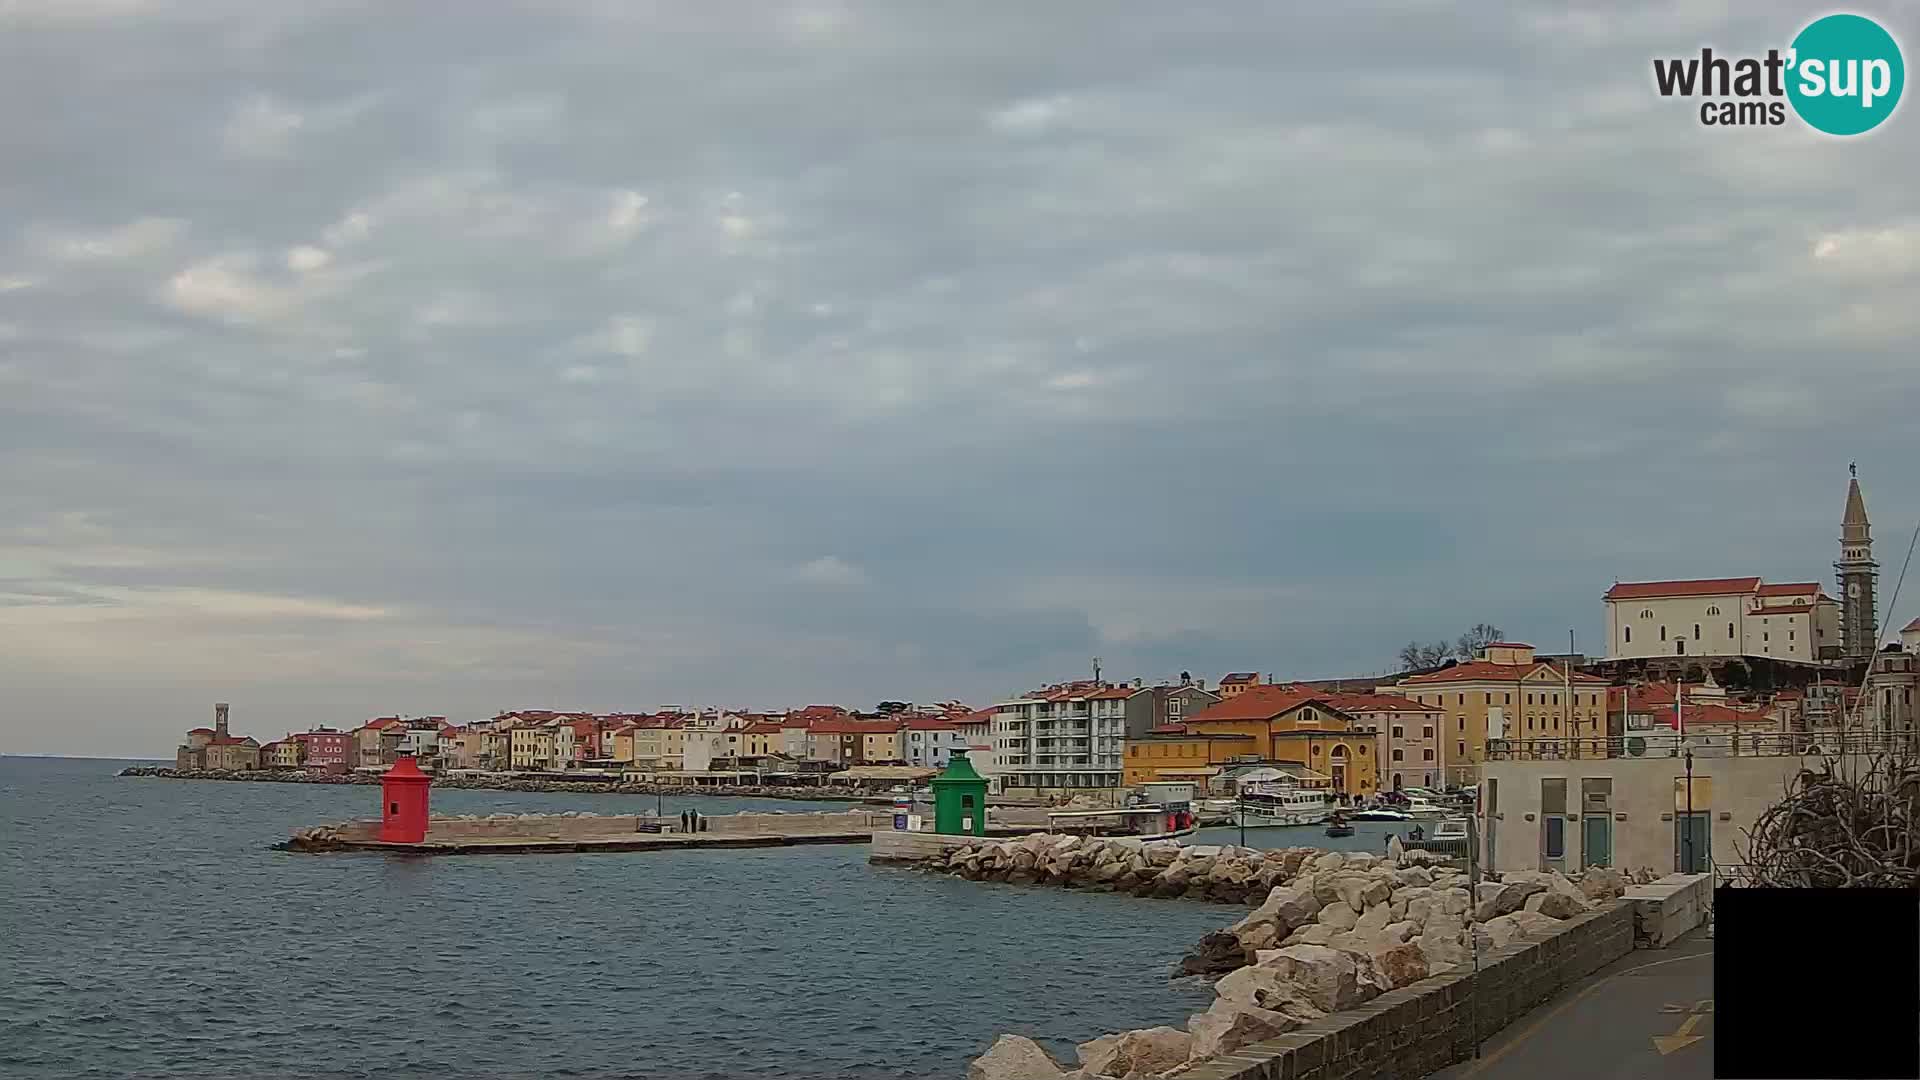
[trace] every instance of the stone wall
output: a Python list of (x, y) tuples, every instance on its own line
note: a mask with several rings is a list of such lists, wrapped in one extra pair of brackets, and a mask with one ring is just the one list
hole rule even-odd
[(1572, 918), (1534, 940), (1494, 947), (1483, 954), (1478, 973), (1463, 968), (1381, 994), (1361, 1006), (1313, 1022), (1283, 1036), (1250, 1045), (1197, 1065), (1181, 1075), (1183, 1080), (1367, 1080), (1376, 1077), (1420, 1077), (1471, 1057), (1476, 1039), (1485, 1040), (1563, 988), (1633, 950), (1634, 909), (1631, 904), (1617, 903)]
[(1702, 924), (1712, 900), (1712, 876), (1705, 874), (1689, 875), (1673, 874), (1651, 883), (1634, 886), (1625, 892), (1624, 899), (1636, 909), (1639, 934), (1646, 947), (1664, 948), (1686, 932)]
[[(639, 825), (656, 821), (651, 815), (597, 815), (589, 812), (548, 815), (494, 815), (483, 817), (437, 817), (430, 820), (427, 841), (452, 841), (491, 837), (566, 840), (590, 839), (642, 832)], [(861, 833), (891, 826), (890, 814), (862, 811), (785, 814), (754, 813), (702, 816), (708, 836), (774, 835), (835, 835)], [(342, 841), (359, 842), (378, 840), (380, 821), (363, 819), (329, 826)], [(660, 821), (668, 829), (678, 829), (679, 821), (675, 815)]]

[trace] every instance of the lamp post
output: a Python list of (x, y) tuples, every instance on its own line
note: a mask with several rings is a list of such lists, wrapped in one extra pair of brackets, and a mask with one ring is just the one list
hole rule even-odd
[(1694, 813), (1692, 795), (1692, 769), (1693, 757), (1690, 745), (1684, 748), (1685, 753), (1686, 815), (1682, 835), (1682, 849), (1684, 861), (1683, 873), (1693, 874), (1693, 851), (1692, 822)]

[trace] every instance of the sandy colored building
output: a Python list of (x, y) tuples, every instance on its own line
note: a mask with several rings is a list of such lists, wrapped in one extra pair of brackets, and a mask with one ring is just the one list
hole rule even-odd
[(1127, 786), (1162, 780), (1185, 780), (1203, 784), (1229, 764), (1290, 763), (1330, 778), (1332, 791), (1349, 796), (1363, 796), (1379, 790), (1379, 766), (1375, 735), (1360, 729), (1356, 717), (1328, 703), (1329, 696), (1306, 687), (1265, 685), (1253, 687), (1176, 723), (1128, 742), (1124, 776)]
[(1769, 584), (1756, 577), (1617, 583), (1604, 595), (1609, 639), (1608, 660), (1665, 657), (1735, 658), (1754, 657), (1808, 663), (1838, 655), (1841, 644), (1841, 607), (1814, 582)]
[(1606, 736), (1606, 680), (1535, 658), (1532, 646), (1519, 643), (1493, 643), (1476, 659), (1424, 675), (1412, 676), (1379, 692), (1398, 694), (1444, 712), (1438, 753), (1449, 785), (1477, 783), (1479, 765), (1485, 761), (1488, 739), (1560, 741), (1569, 755), (1576, 751), (1571, 739), (1600, 739)]
[(176, 749), (175, 768), (182, 770), (213, 770), (234, 771), (261, 768), (260, 745), (252, 737), (232, 737), (229, 728), (229, 704), (216, 702), (214, 727), (190, 729), (185, 742)]

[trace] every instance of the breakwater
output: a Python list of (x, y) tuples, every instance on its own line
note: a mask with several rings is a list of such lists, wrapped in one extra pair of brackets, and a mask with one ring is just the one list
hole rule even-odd
[[(434, 776), (432, 787), (444, 789), (489, 790), (530, 793), (612, 794), (658, 796), (715, 796), (837, 802), (870, 800), (881, 801), (869, 790), (842, 785), (732, 785), (723, 787), (611, 781), (571, 781), (505, 776)], [(190, 780), (376, 786), (382, 781), (378, 773), (328, 773), (300, 770), (183, 770), (159, 766), (134, 766), (121, 769), (118, 776)]]
[(426, 837), (419, 842), (397, 843), (380, 840), (381, 821), (362, 819), (300, 829), (276, 849), (299, 852), (382, 851), (410, 854), (478, 854), (619, 852), (869, 842), (874, 831), (890, 824), (890, 814), (867, 811), (796, 813), (742, 813), (699, 817), (697, 831), (683, 831), (684, 821), (648, 815), (606, 815), (572, 811), (559, 814), (495, 814), (430, 818)]
[[(1077, 1047), (1078, 1067), (1069, 1072), (1030, 1038), (1005, 1034), (968, 1069), (969, 1080), (1040, 1080), (1094, 1077), (1156, 1078), (1203, 1074), (1239, 1077), (1235, 1055), (1248, 1047), (1317, 1026), (1342, 1025), (1342, 1015), (1386, 994), (1413, 1000), (1430, 980), (1470, 974), (1474, 956), (1509, 958), (1528, 952), (1543, 985), (1598, 965), (1587, 960), (1631, 947), (1632, 914), (1618, 904), (1636, 879), (1652, 879), (1651, 871), (1590, 870), (1576, 880), (1557, 873), (1508, 873), (1476, 882), (1441, 858), (1416, 850), (1391, 861), (1366, 852), (1328, 852), (1307, 848), (1261, 851), (1037, 834), (1016, 840), (971, 844), (925, 859), (924, 869), (978, 880), (1133, 893), (1137, 896), (1259, 904), (1226, 929), (1207, 934), (1175, 972), (1217, 977), (1213, 1004), (1180, 1027), (1160, 1026), (1101, 1036)], [(1355, 1075), (1372, 1075), (1376, 1063), (1389, 1075), (1421, 1054), (1411, 1032), (1394, 1032), (1395, 1046), (1407, 1051), (1406, 1062), (1355, 1062)], [(1607, 943), (1581, 946), (1585, 959), (1558, 959), (1592, 937)], [(1451, 1046), (1418, 1074), (1448, 1063)]]

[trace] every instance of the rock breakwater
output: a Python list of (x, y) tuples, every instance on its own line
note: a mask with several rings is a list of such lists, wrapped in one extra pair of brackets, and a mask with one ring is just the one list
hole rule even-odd
[(1174, 974), (1216, 977), (1214, 1003), (1179, 1028), (1165, 1026), (1104, 1036), (1078, 1046), (1078, 1067), (1065, 1069), (1028, 1038), (1007, 1034), (969, 1067), (968, 1080), (1088, 1080), (1105, 1077), (1145, 1080), (1178, 1077), (1194, 1065), (1357, 1006), (1378, 995), (1472, 963), (1474, 952), (1539, 937), (1571, 918), (1618, 899), (1630, 884), (1655, 879), (1651, 870), (1592, 869), (1576, 879), (1558, 873), (1510, 872), (1471, 884), (1465, 872), (1422, 850), (1409, 851), (1394, 861), (1363, 852), (1331, 852), (1306, 848), (1260, 851), (1035, 835), (999, 844), (975, 845), (952, 852), (937, 869), (980, 880), (1056, 885), (1223, 902), (1254, 898), (1256, 909), (1232, 925), (1205, 936)]
[[(501, 776), (461, 776), (435, 776), (431, 786), (444, 789), (494, 790), (526, 793), (543, 792), (682, 796), (705, 795), (815, 801), (856, 801), (872, 797), (872, 792), (845, 786), (742, 785), (723, 787), (702, 787), (644, 782), (573, 781)], [(118, 776), (176, 779), (347, 785), (379, 785), (379, 774), (359, 773), (328, 773), (300, 770), (184, 770), (153, 766), (135, 766), (122, 769)]]

